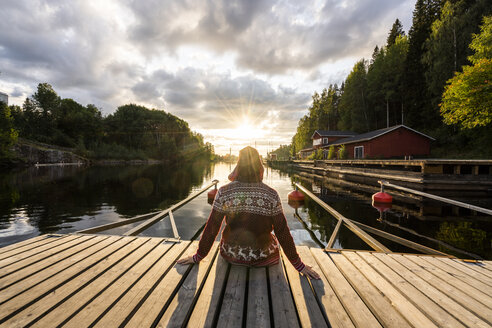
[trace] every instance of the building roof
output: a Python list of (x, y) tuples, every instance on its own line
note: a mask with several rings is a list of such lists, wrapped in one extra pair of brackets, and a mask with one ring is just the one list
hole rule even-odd
[(357, 133), (355, 132), (350, 131), (346, 131), (326, 130), (315, 130), (315, 131), (312, 136), (311, 139), (313, 139), (315, 134), (317, 133), (318, 134), (322, 137), (337, 136), (348, 136), (346, 137), (357, 135)]
[(328, 144), (327, 146), (345, 144), (357, 142), (366, 141), (376, 138), (385, 134), (391, 132), (400, 128), (405, 128), (427, 138), (431, 140), (436, 140), (429, 136), (408, 127), (404, 125), (398, 125), (390, 127), (372, 131), (365, 133), (353, 136), (348, 138), (340, 139)]

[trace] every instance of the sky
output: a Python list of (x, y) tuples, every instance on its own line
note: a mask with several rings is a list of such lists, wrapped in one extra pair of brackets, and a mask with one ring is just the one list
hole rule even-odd
[(357, 60), (370, 57), (376, 45), (384, 45), (389, 31), (396, 18), (400, 19), (406, 32), (410, 27), (415, 0), (176, 0), (6, 0), (1, 3), (0, 18), (0, 91), (9, 94), (9, 104), (20, 105), (35, 92), (38, 83), (49, 82), (62, 98), (71, 98), (84, 105), (93, 103), (107, 116), (123, 104), (134, 103), (166, 111), (187, 121), (191, 129), (200, 133), (215, 146), (216, 154), (237, 153), (244, 145), (256, 146), (261, 154), (290, 142), (300, 118), (307, 113), (313, 93), (336, 83), (341, 84)]

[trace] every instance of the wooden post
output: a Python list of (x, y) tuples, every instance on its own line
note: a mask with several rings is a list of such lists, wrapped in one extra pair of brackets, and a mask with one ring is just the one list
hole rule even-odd
[(453, 168), (453, 173), (457, 175), (459, 175), (461, 172), (461, 165), (454, 165)]

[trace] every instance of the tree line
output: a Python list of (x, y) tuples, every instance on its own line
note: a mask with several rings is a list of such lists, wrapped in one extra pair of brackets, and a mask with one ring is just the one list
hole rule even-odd
[(49, 83), (41, 83), (34, 94), (26, 99), (22, 106), (10, 105), (0, 102), (0, 158), (13, 156), (8, 152), (19, 137), (59, 146), (72, 148), (80, 155), (95, 159), (140, 159), (175, 160), (200, 155), (212, 158), (214, 151), (213, 147), (209, 142), (205, 143), (201, 134), (191, 131), (187, 122), (173, 115), (162, 110), (148, 108), (134, 104), (128, 104), (118, 107), (114, 113), (104, 116), (96, 106), (91, 104), (84, 106), (72, 99), (60, 97)]
[(376, 46), (370, 59), (361, 59), (355, 64), (343, 83), (330, 85), (319, 93), (315, 91), (307, 114), (300, 119), (290, 147), (292, 155), (312, 145), (311, 136), (316, 129), (331, 130), (348, 130), (361, 133), (400, 124), (404, 124), (436, 138), (436, 143), (433, 148), (433, 155), (443, 157), (492, 157), (492, 3), (488, 0), (416, 0), (412, 23), (407, 36), (398, 18), (394, 23), (383, 46)]

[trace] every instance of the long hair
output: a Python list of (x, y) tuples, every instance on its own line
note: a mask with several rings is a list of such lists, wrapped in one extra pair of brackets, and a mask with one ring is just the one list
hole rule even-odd
[(249, 146), (242, 149), (239, 153), (239, 157), (238, 162), (236, 167), (229, 177), (230, 181), (235, 181), (234, 180), (248, 183), (261, 182), (263, 178), (263, 172), (264, 170), (259, 153), (255, 148)]

